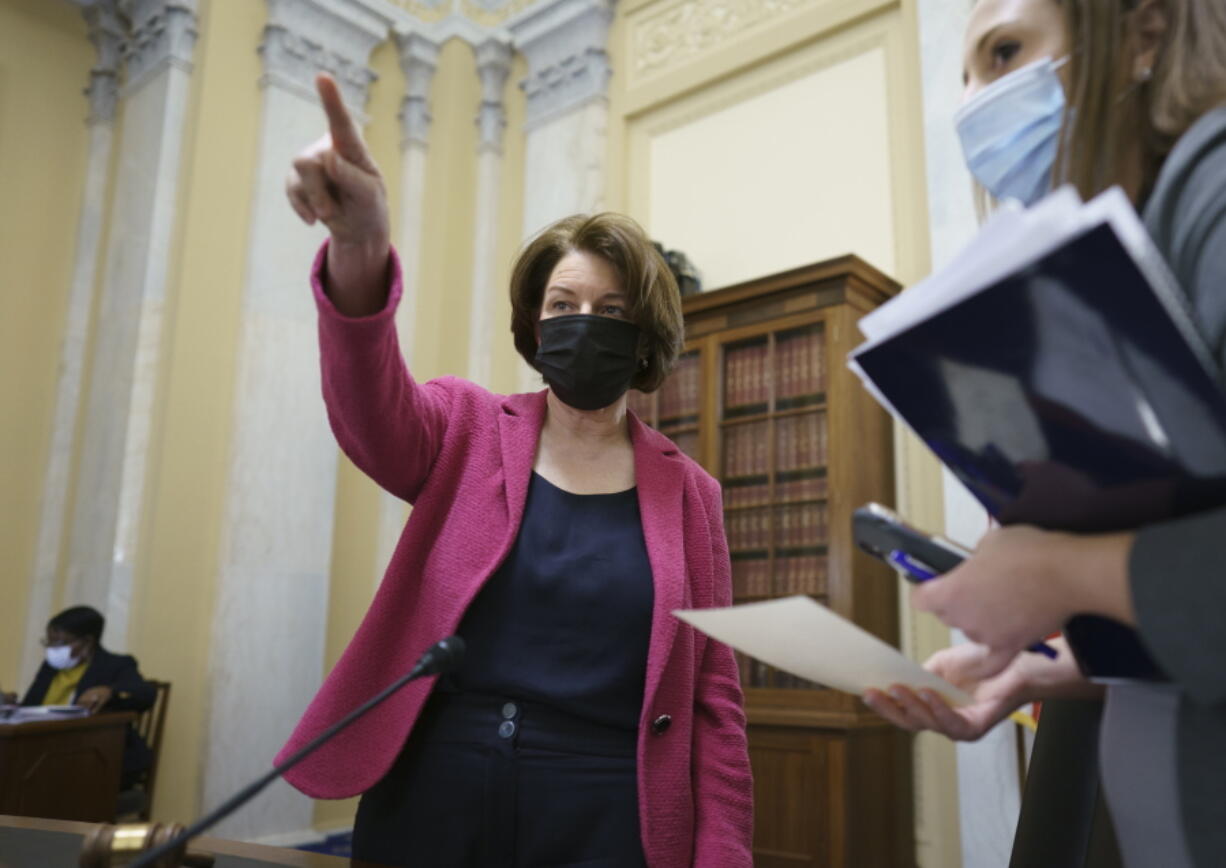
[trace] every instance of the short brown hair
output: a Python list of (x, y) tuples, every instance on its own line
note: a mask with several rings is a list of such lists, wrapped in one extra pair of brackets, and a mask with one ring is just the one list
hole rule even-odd
[(647, 362), (636, 373), (630, 387), (648, 393), (658, 388), (670, 372), (682, 346), (684, 328), (678, 286), (666, 263), (637, 222), (613, 211), (590, 215), (575, 215), (559, 220), (538, 233), (521, 250), (513, 268), (510, 285), (512, 312), (511, 327), (517, 352), (536, 369), (537, 331), (545, 287), (555, 266), (567, 253), (583, 251), (600, 257), (614, 267), (627, 297), (628, 319), (641, 329), (639, 357)]
[(1063, 148), (1055, 181), (1072, 183), (1086, 199), (1121, 181), (1122, 171), (1119, 132), (1134, 121), (1139, 127), (1143, 156), (1140, 196), (1146, 198), (1168, 153), (1181, 135), (1201, 116), (1226, 101), (1226, 5), (1219, 0), (1163, 0), (1168, 23), (1150, 80), (1138, 83), (1136, 97), (1121, 100), (1116, 76), (1124, 53), (1125, 17), (1138, 10), (1139, 0), (1055, 0), (1064, 7), (1071, 52), (1071, 86)]

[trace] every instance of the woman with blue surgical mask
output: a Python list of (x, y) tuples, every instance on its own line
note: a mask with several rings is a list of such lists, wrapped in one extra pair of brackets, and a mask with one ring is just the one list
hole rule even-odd
[(1063, 16), (1058, 4), (1012, 0), (996, 3), (982, 3), (976, 10), (977, 19), (993, 22), (975, 40), (965, 66), (963, 104), (954, 120), (968, 169), (979, 184), (997, 200), (1014, 200), (1029, 206), (1050, 191), (1067, 101), (1065, 94), (1069, 47), (1059, 20)]
[[(962, 631), (973, 641), (935, 654), (926, 666), (972, 694), (972, 705), (951, 710), (934, 693), (898, 687), (866, 693), (866, 703), (899, 726), (974, 741), (1026, 702), (1059, 697), (1106, 695), (1099, 744), (1102, 781), (1125, 864), (1130, 868), (1220, 866), (1226, 847), (1226, 632), (1220, 625), (1226, 613), (1226, 508), (1120, 533), (1081, 536), (1016, 525), (989, 532), (962, 567), (912, 590), (912, 604)], [(968, 23), (964, 56), (964, 104), (955, 122), (970, 172), (992, 197), (1032, 204), (1056, 185), (1071, 183), (1085, 199), (1119, 185), (1136, 206), (1157, 246), (1169, 262), (1221, 371), (1226, 371), (1226, 3), (1221, 0), (979, 0)], [(1075, 614), (1103, 615), (1134, 628), (1170, 681), (1103, 686), (1085, 682), (1062, 640), (1055, 661), (1022, 651), (1035, 637), (1057, 632)]]

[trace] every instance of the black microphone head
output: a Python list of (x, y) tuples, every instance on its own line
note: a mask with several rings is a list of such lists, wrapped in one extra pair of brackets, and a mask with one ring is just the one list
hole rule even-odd
[(460, 667), (463, 661), (465, 650), (465, 642), (458, 636), (453, 635), (443, 639), (433, 645), (428, 653), (431, 659), (424, 674), (443, 674), (455, 671)]

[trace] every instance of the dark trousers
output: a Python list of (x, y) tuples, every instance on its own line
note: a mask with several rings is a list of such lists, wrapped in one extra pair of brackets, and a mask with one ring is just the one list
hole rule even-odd
[(1098, 737), (1102, 714), (1102, 701), (1093, 700), (1048, 700), (1043, 703), (1042, 713), (1027, 774), (1009, 868), (1119, 868), (1123, 864), (1099, 781)]
[(400, 756), (384, 778), (362, 796), (354, 825), (353, 854), (356, 859), (409, 868), (645, 868), (637, 810), (636, 733), (592, 724), (536, 704), (494, 697), (440, 694), (431, 699)]

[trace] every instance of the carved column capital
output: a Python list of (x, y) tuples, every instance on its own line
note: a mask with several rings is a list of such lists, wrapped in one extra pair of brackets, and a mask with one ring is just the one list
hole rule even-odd
[(379, 4), (366, 0), (267, 0), (268, 20), (259, 50), (264, 64), (263, 86), (274, 85), (312, 100), (316, 99), (313, 81), (316, 72), (328, 72), (336, 79), (346, 103), (360, 114), (376, 75), (367, 65), (371, 52), (388, 34), (390, 21)]
[(532, 7), (521, 17), (509, 24), (515, 46), (528, 60), (528, 75), (520, 85), (527, 97), (526, 128), (532, 128), (593, 101), (607, 99), (608, 82), (611, 74), (606, 48), (615, 0), (555, 0)]
[(95, 124), (109, 124), (114, 121), (118, 95), (118, 73), (124, 45), (126, 29), (115, 0), (100, 0), (100, 2), (84, 7), (82, 13), (88, 28), (88, 37), (96, 51), (96, 61), (90, 72), (90, 83), (84, 93), (89, 99), (90, 110), (87, 121), (91, 126)]
[(482, 89), (482, 98), (476, 122), (480, 131), (478, 152), (502, 153), (503, 135), (507, 122), (503, 94), (506, 81), (509, 75), (513, 54), (509, 39), (500, 35), (493, 35), (476, 46), (475, 50), (477, 69)]
[(427, 147), (430, 122), (429, 97), (431, 84), (438, 64), (440, 44), (421, 33), (396, 30), (395, 37), (401, 67), (405, 80), (405, 95), (399, 115), (402, 133), (401, 144), (402, 148), (412, 145)]
[(177, 67), (188, 73), (192, 72), (192, 58), (198, 33), (195, 0), (119, 0), (119, 10), (129, 21), (129, 36), (122, 51), (126, 66), (125, 90), (129, 92), (135, 89), (158, 70), (167, 65)]

